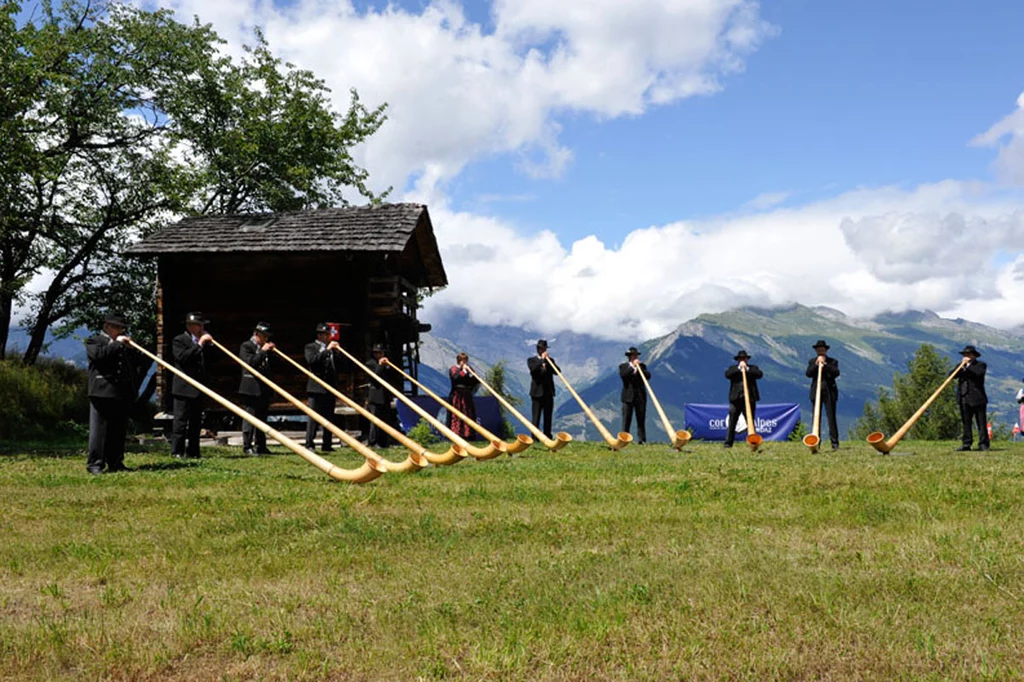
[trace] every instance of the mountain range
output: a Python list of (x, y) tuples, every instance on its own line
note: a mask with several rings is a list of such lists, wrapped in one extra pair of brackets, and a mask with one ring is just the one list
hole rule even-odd
[[(651, 386), (676, 428), (682, 428), (685, 403), (725, 403), (728, 386), (723, 374), (738, 349), (746, 349), (766, 375), (759, 383), (763, 403), (799, 402), (808, 422), (811, 408), (806, 367), (816, 340), (825, 339), (831, 346), (829, 355), (840, 360), (840, 398), (837, 409), (844, 436), (863, 411), (865, 402), (876, 399), (880, 387), (891, 387), (894, 372), (906, 372), (908, 362), (922, 343), (930, 344), (957, 361), (964, 344), (977, 345), (989, 367), (987, 386), (991, 422), (1014, 425), (1019, 409), (1013, 398), (1024, 372), (1024, 338), (1020, 329), (1002, 330), (961, 319), (945, 319), (930, 311), (886, 313), (870, 318), (853, 318), (835, 309), (795, 304), (774, 309), (747, 307), (716, 314), (703, 314), (682, 324), (665, 336), (645, 341), (601, 339), (587, 334), (565, 333), (549, 335), (550, 351), (579, 395), (614, 433), (620, 426), (620, 381), (617, 368), (628, 346), (637, 345), (652, 375)], [(474, 325), (464, 311), (451, 311), (430, 320), (434, 329), (422, 338), (421, 363), (439, 372), (434, 378), (438, 388), (447, 391), (445, 373), (459, 350), (465, 350), (476, 364), (484, 367), (505, 359), (507, 386), (529, 406), (526, 360), (533, 352), (538, 333), (520, 327)], [(556, 397), (555, 428), (592, 440), (600, 437), (567, 391), (559, 385)], [(649, 440), (666, 439), (651, 405), (647, 419)]]

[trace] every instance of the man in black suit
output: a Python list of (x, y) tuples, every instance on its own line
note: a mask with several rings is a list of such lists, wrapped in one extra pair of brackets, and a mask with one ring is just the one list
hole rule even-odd
[(636, 347), (630, 347), (625, 354), (628, 360), (619, 366), (619, 372), (623, 385), (621, 394), (623, 431), (629, 432), (634, 411), (636, 415), (638, 432), (638, 444), (642, 445), (646, 443), (645, 419), (647, 402), (647, 393), (641, 373), (649, 379), (651, 375), (645, 364), (640, 361), (640, 353)]
[(963, 357), (958, 374), (957, 398), (961, 414), (963, 427), (962, 444), (956, 451), (970, 451), (973, 440), (972, 422), (978, 426), (978, 451), (989, 451), (990, 443), (987, 427), (987, 396), (985, 388), (986, 363), (977, 360), (981, 353), (972, 345), (968, 345), (960, 352)]
[[(268, 323), (260, 321), (255, 326), (252, 337), (241, 344), (238, 356), (248, 365), (265, 377), (270, 378), (271, 370), (270, 352), (276, 346), (270, 341), (271, 329)], [(269, 407), (272, 389), (246, 369), (242, 368), (238, 393), (243, 396), (246, 411), (265, 423), (269, 413)], [(259, 455), (270, 454), (266, 441), (266, 433), (257, 429), (249, 421), (244, 421), (242, 426), (243, 450), (246, 455)]]
[[(337, 388), (338, 382), (334, 351), (340, 347), (337, 341), (330, 340), (331, 330), (327, 323), (319, 323), (316, 328), (316, 340), (306, 345), (304, 349), (304, 356), (309, 370), (318, 378), (332, 388)], [(334, 417), (335, 401), (334, 395), (310, 377), (307, 381), (307, 394), (310, 407), (323, 417), (330, 419)], [(313, 450), (317, 428), (322, 428), (322, 450), (328, 452), (332, 450), (332, 440), (330, 430), (321, 427), (312, 419), (308, 419), (304, 446), (308, 449)]]
[[(173, 411), (174, 415), (171, 442), (171, 454), (175, 457), (199, 458), (200, 454), (200, 436), (203, 414), (203, 398), (198, 390), (176, 375), (172, 382)], [(202, 384), (207, 384), (209, 379), (206, 352), (211, 346), (212, 338), (205, 330), (205, 326), (209, 321), (203, 318), (202, 312), (189, 312), (185, 319), (186, 331), (172, 339), (172, 357), (174, 366), (188, 376)]]
[[(393, 401), (393, 395), (374, 380), (370, 382), (367, 396), (369, 412), (388, 424), (399, 429), (396, 411), (392, 405)], [(391, 366), (386, 357), (386, 347), (379, 343), (372, 346), (372, 358), (365, 363), (366, 367), (382, 381), (397, 388), (402, 386), (402, 380), (400, 376)], [(368, 444), (373, 447), (385, 448), (391, 444), (391, 439), (386, 432), (371, 423), (369, 429)]]
[(136, 396), (137, 387), (134, 358), (130, 357), (126, 342), (131, 339), (123, 333), (127, 327), (124, 318), (116, 314), (109, 314), (104, 317), (102, 332), (85, 340), (88, 363), (88, 395), (90, 403), (90, 413), (87, 470), (91, 475), (129, 470), (123, 463), (128, 417)]
[(541, 428), (541, 421), (543, 417), (543, 426), (542, 431), (548, 438), (552, 438), (552, 430), (551, 426), (555, 391), (554, 382), (554, 371), (552, 367), (559, 369), (548, 353), (548, 342), (544, 339), (539, 339), (536, 346), (537, 355), (528, 358), (528, 367), (531, 377), (530, 393), (532, 404), (532, 422), (536, 428)]
[(734, 358), (736, 364), (729, 366), (725, 372), (725, 377), (730, 380), (729, 407), (726, 438), (724, 448), (732, 448), (735, 437), (735, 433), (739, 415), (745, 411), (745, 405), (743, 389), (743, 373), (746, 372), (748, 390), (751, 407), (750, 420), (756, 420), (756, 403), (759, 399), (757, 380), (763, 377), (763, 372), (755, 365), (747, 363), (751, 356), (744, 350), (740, 350)]
[(824, 340), (818, 340), (813, 347), (817, 353), (815, 357), (809, 360), (805, 375), (812, 379), (810, 390), (810, 399), (813, 408), (817, 392), (817, 384), (818, 366), (822, 367), (821, 406), (827, 417), (831, 446), (833, 450), (839, 450), (839, 433), (836, 412), (838, 393), (836, 378), (840, 376), (840, 372), (838, 360), (827, 356), (827, 352), (830, 347)]

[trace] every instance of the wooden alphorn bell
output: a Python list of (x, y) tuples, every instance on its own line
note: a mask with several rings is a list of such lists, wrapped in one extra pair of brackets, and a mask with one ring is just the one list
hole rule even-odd
[(741, 370), (745, 405), (745, 412), (748, 434), (746, 440), (750, 447), (752, 452), (757, 452), (763, 441), (763, 437), (756, 433), (752, 413), (747, 380), (747, 372), (745, 368)]
[(886, 441), (883, 432), (873, 432), (867, 436), (867, 442), (882, 454), (888, 454), (913, 426), (968, 362), (968, 357), (964, 359), (957, 367), (913, 415)]
[(810, 449), (811, 454), (817, 453), (820, 443), (820, 431), (821, 401), (823, 370), (824, 363), (818, 365), (815, 401), (814, 405), (812, 423), (812, 432), (803, 438), (803, 444)]
[(565, 378), (564, 376), (556, 366), (554, 362), (549, 362), (550, 366), (561, 379), (569, 392), (575, 399), (613, 451), (619, 450), (627, 446), (633, 439), (630, 433), (623, 432), (619, 432), (617, 437), (613, 437), (609, 431), (580, 397)]
[[(387, 363), (406, 379), (418, 387), (426, 394), (466, 424), (489, 442), (501, 441), (502, 439), (497, 436), (459, 410), (401, 369), (388, 361)], [(506, 451), (510, 454), (518, 454), (533, 444), (533, 439), (525, 435), (517, 435), (514, 443), (505, 443)]]
[(374, 480), (386, 472), (384, 468), (378, 461), (366, 458), (361, 466), (351, 470), (342, 469), (312, 452), (229, 401), (178, 369), (129, 340), (128, 345), (171, 372), (237, 416), (251, 424), (307, 461), (334, 479), (354, 483), (363, 483)]
[(260, 380), (317, 423), (327, 429), (343, 443), (368, 460), (371, 460), (386, 470), (383, 458), (374, 451), (353, 437), (329, 420), (318, 413), (306, 404), (286, 391), (284, 389), (233, 353), (213, 338), (211, 343), (244, 369)]
[(469, 368), (470, 373), (479, 380), (481, 385), (493, 395), (503, 407), (518, 419), (532, 434), (536, 440), (553, 452), (557, 451), (572, 441), (572, 436), (565, 432), (557, 432), (554, 439), (548, 438), (545, 434), (523, 415), (493, 388), (486, 383), (470, 366)]
[(656, 396), (647, 378), (642, 371), (638, 371), (657, 411), (667, 434), (671, 445), (674, 449), (679, 450), (692, 438), (691, 432), (684, 430), (675, 431), (672, 426), (666, 414)]
[[(384, 431), (407, 449), (409, 454), (405, 461), (398, 463), (383, 459), (383, 464), (389, 472), (401, 473), (408, 472), (415, 472), (427, 466), (429, 462), (425, 448), (411, 439), (399, 430), (390, 425), (326, 382), (276, 347), (273, 350), (281, 357), (333, 395), (333, 396)], [(458, 455), (451, 452), (445, 454), (446, 462), (457, 459)]]
[(423, 419), (429, 423), (446, 438), (459, 446), (459, 450), (472, 456), (476, 459), (489, 459), (497, 456), (505, 452), (504, 442), (500, 441), (494, 442), (483, 448), (474, 446), (456, 434), (434, 417), (387, 382), (383, 380), (342, 347), (337, 350), (350, 360), (374, 380), (398, 399), (406, 404)]

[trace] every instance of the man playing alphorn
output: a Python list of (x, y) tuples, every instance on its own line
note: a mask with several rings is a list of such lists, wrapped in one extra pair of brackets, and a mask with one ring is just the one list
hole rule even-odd
[(756, 381), (763, 377), (763, 372), (755, 365), (747, 363), (751, 356), (744, 350), (740, 350), (734, 358), (736, 364), (729, 366), (725, 372), (725, 377), (730, 380), (729, 403), (729, 408), (726, 439), (724, 443), (724, 448), (732, 448), (739, 416), (745, 409), (743, 385), (743, 371), (746, 370), (748, 391), (751, 406), (749, 418), (753, 421), (756, 417), (756, 402), (760, 399)]
[(840, 376), (840, 372), (838, 360), (827, 356), (827, 352), (830, 347), (824, 340), (818, 340), (813, 347), (818, 354), (808, 362), (806, 376), (812, 379), (810, 390), (810, 399), (813, 407), (816, 398), (817, 386), (818, 367), (821, 366), (822, 370), (821, 404), (827, 419), (832, 450), (839, 450), (839, 433), (836, 412), (838, 393), (836, 378)]

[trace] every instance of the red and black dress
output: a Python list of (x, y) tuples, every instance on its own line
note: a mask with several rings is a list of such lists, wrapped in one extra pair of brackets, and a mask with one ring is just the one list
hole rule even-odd
[[(448, 400), (454, 407), (471, 419), (476, 420), (476, 414), (473, 399), (473, 394), (479, 384), (478, 380), (468, 370), (455, 365), (448, 370), (451, 383), (451, 391)], [(453, 414), (449, 414), (449, 428), (462, 438), (470, 438), (474, 433), (469, 426)]]

